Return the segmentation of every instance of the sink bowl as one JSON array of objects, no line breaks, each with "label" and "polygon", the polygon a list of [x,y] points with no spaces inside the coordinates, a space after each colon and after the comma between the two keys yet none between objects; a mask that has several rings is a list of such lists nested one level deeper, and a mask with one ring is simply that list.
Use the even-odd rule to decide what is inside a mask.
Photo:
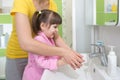
[{"label": "sink bowl", "polygon": [[80,79],[84,80],[88,80],[86,78],[86,74],[84,70],[86,68],[84,67],[79,68],[81,69],[74,70],[69,66],[68,65],[66,66],[60,67],[59,69],[55,71],[45,70],[41,79],[42,80],[82,80]]},{"label": "sink bowl", "polygon": [[69,66],[63,67],[59,69],[56,71],[52,71],[46,70],[44,74],[43,75],[41,80],[112,80],[108,74],[106,72],[106,67],[104,67],[100,65],[100,61],[98,59],[91,61],[93,60],[88,58],[88,54],[82,54],[85,61],[83,64],[83,65],[80,69],[74,70]]},{"label": "sink bowl", "polygon": [[82,67],[78,69],[74,70],[68,65],[60,67],[59,69],[55,71],[45,70],[45,72],[44,72],[41,80],[93,80],[89,78],[91,77],[88,75],[87,74],[87,70],[85,70],[89,67],[87,65],[86,67],[87,59],[87,54],[81,54],[84,56],[85,62],[84,62]]},{"label": "sink bowl", "polygon": [[89,67],[86,65],[87,63],[88,58],[87,60],[87,54],[81,54],[85,57],[83,57],[85,61],[83,64],[83,66],[81,68],[74,70],[68,65],[63,66],[59,68],[59,69],[55,71],[45,70],[41,79],[42,80],[93,80],[89,78],[91,77],[88,75],[87,74],[87,70],[85,70]]},{"label": "sink bowl", "polygon": [[111,76],[108,76],[107,72],[106,74],[107,67],[102,66],[100,61],[98,57],[93,58],[89,58],[89,55],[88,57],[89,54],[82,54],[85,61],[84,65],[88,67],[85,69],[84,70],[87,77],[87,79],[85,80],[113,80],[109,77]]},{"label": "sink bowl", "polygon": [[106,72],[106,70],[103,66],[103,68],[101,68],[95,64],[92,64],[90,67],[89,72],[92,79],[93,80],[112,80],[108,75]]},{"label": "sink bowl", "polygon": [[101,65],[101,63],[98,57],[96,57],[92,59],[89,59],[87,71],[91,77],[92,79],[93,80],[120,80],[120,78],[118,74],[120,74],[120,68],[118,67],[117,66],[117,71],[115,75],[114,73],[115,77],[114,75],[113,77],[108,75],[107,67]]},{"label": "sink bowl", "polygon": [[[83,64],[83,65],[80,69],[74,70],[69,66],[65,67],[63,67],[54,72],[52,71],[46,70],[46,73],[43,75],[42,80],[120,80],[120,78],[114,79],[111,78],[107,73],[107,67],[102,66],[100,61],[98,57],[97,59],[97,57],[93,59],[89,59],[88,54],[80,54],[84,56],[83,57],[85,61]],[[120,69],[119,70],[120,72]]]}]

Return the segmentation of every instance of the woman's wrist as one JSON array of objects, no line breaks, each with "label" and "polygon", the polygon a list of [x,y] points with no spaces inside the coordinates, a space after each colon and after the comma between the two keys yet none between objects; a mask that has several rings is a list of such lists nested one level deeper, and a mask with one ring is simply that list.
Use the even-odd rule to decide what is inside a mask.
[{"label": "woman's wrist", "polygon": [[62,57],[64,57],[66,52],[67,51],[63,48],[60,48],[59,46],[60,52],[59,56],[60,55]]}]

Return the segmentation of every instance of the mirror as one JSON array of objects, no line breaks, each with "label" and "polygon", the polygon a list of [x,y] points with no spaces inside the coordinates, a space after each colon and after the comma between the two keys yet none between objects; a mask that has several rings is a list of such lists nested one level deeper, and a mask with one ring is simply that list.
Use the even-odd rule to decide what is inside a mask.
[{"label": "mirror", "polygon": [[96,8],[94,11],[96,18],[94,18],[95,20],[94,21],[95,25],[104,26],[113,26],[117,25],[118,21],[118,10],[119,12],[118,7],[118,0],[95,0],[94,8],[95,6]]}]

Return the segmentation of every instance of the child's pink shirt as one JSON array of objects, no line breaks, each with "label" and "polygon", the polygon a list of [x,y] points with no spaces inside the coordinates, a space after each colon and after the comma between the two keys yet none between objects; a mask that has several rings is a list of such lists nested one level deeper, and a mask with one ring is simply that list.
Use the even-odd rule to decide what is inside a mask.
[{"label": "child's pink shirt", "polygon": [[[54,70],[58,69],[57,68],[57,64],[58,56],[48,56],[50,57],[46,56],[43,56],[35,54],[29,53],[28,58],[28,62],[27,66],[26,66],[24,71],[23,78],[22,80],[41,80],[41,77],[45,69]],[[35,37],[35,39],[46,44],[50,45],[51,46],[55,46],[54,40],[52,39],[48,39],[44,33],[43,32],[39,32],[39,35]]]}]

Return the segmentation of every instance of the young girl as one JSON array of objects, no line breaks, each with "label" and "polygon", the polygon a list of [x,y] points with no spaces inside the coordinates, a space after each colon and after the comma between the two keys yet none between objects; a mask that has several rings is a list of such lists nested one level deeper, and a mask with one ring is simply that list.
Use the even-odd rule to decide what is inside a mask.
[{"label": "young girl", "polygon": [[[36,35],[34,39],[40,42],[42,42],[48,45],[52,46],[56,46],[53,38],[54,38],[56,33],[58,33],[58,26],[62,23],[62,19],[61,19],[60,15],[53,11],[45,9],[45,10],[40,11],[36,11],[33,16],[32,21],[32,26],[34,34]],[[40,80],[43,73],[45,69],[54,70],[56,70],[58,67],[66,64],[63,58],[61,58],[57,56],[48,56],[38,55],[31,52],[29,52],[28,59],[28,63],[26,67],[25,66],[25,70],[23,76],[23,80]]]},{"label": "young girl", "polygon": [[[55,38],[54,38],[56,46],[58,46],[59,47],[50,46],[38,41],[32,38],[34,37],[32,32],[31,25],[31,19],[33,15],[36,10],[39,11],[45,9],[49,9],[57,12],[57,6],[55,2],[55,0],[14,0],[13,7],[10,13],[12,17],[12,32],[9,40],[8,43],[6,51],[6,80],[22,80],[23,72],[28,60],[28,52],[30,52],[34,53],[38,55],[52,56],[56,55],[64,58],[67,63],[73,68],[76,69],[80,67],[83,61],[82,58],[82,56],[78,53],[70,48],[63,40],[60,36],[59,34],[56,34]],[[46,49],[47,47],[47,51]]]}]

